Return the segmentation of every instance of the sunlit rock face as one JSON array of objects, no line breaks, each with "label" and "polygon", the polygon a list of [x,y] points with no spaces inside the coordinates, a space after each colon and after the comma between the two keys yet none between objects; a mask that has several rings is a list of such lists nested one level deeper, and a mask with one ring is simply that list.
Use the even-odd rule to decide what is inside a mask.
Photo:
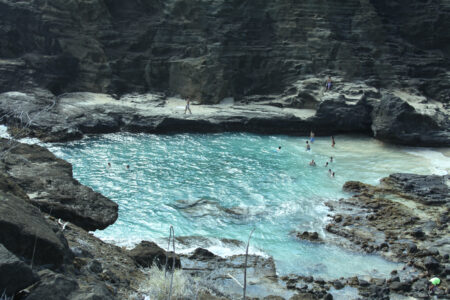
[{"label": "sunlit rock face", "polygon": [[121,94],[131,92],[161,91],[193,97],[202,102],[216,103],[227,97],[238,99],[251,95],[299,93],[298,82],[312,77],[324,80],[330,74],[348,82],[359,81],[376,88],[417,88],[421,94],[442,102],[448,102],[450,98],[450,78],[448,74],[450,50],[450,6],[443,0],[418,1],[392,0],[341,0],[337,1],[247,0],[36,0],[28,1],[0,0],[0,92],[37,86],[46,88],[57,94],[74,91],[104,92]]}]

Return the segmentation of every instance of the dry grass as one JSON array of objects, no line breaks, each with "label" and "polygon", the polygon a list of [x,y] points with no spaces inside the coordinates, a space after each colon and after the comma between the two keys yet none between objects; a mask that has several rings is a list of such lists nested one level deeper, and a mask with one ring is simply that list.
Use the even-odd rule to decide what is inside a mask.
[{"label": "dry grass", "polygon": [[[165,277],[165,269],[160,269],[155,265],[151,268],[147,269],[143,272],[147,273],[149,280],[140,286],[140,292],[146,295],[151,299],[160,300],[164,300],[168,299],[169,294],[170,290],[170,276],[172,275],[168,271]],[[194,290],[192,289],[192,285],[190,276],[184,274],[182,270],[175,269],[173,276],[172,295],[173,300],[179,297],[191,295],[196,294]]]}]

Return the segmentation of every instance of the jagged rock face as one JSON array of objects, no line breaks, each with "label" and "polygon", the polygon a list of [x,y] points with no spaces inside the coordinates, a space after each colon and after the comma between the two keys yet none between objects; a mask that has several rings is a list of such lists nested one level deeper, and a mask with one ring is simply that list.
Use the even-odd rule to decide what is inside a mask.
[{"label": "jagged rock face", "polygon": [[57,94],[70,91],[86,91],[119,93],[153,91],[164,91],[193,97],[203,102],[217,102],[226,97],[238,98],[250,95],[276,93],[286,90],[291,84],[308,76],[341,75],[349,80],[362,79],[374,87],[416,86],[427,96],[447,103],[450,98],[450,77],[448,73],[450,50],[450,6],[445,0],[342,0],[338,1],[250,0],[241,1],[215,0],[38,0],[23,2],[11,0],[0,0],[0,91],[18,90],[26,86],[38,86],[46,88]]},{"label": "jagged rock face", "polygon": [[374,136],[383,140],[399,144],[404,144],[418,146],[426,145],[433,146],[440,146],[444,140],[450,140],[450,120],[448,115],[437,110],[427,114],[421,114],[419,108],[414,108],[413,106],[399,98],[391,95],[385,95],[382,100],[375,104],[372,114],[372,124],[371,126]]},{"label": "jagged rock face", "polygon": [[37,281],[37,277],[30,267],[9,251],[0,243],[0,288],[5,294],[9,295],[13,294],[22,289],[32,284]]},{"label": "jagged rock face", "polygon": [[[27,200],[12,194],[0,191],[0,241],[6,248],[17,256],[24,257],[29,260],[34,260],[34,264],[42,265],[45,264],[50,264],[56,267],[60,266],[65,260],[69,260],[71,255],[64,237],[54,232],[51,226],[49,226],[37,208],[32,206]],[[2,175],[0,180],[5,180]]]},{"label": "jagged rock face", "polygon": [[[107,198],[87,187],[80,184],[77,180],[73,179],[72,166],[65,161],[57,158],[48,150],[37,145],[17,144],[8,140],[0,139],[0,151],[4,154],[0,162],[0,171],[2,172],[19,186],[21,190],[19,196],[25,193],[27,194],[27,201],[53,216],[73,223],[87,230],[103,229],[115,222],[118,217],[118,205]],[[0,182],[0,187],[16,192],[19,188]]]}]

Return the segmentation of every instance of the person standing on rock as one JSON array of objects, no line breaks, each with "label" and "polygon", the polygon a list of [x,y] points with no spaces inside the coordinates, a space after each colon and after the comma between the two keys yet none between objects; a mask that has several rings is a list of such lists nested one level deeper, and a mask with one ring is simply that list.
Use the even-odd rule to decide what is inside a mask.
[{"label": "person standing on rock", "polygon": [[189,113],[192,114],[191,110],[190,109],[190,99],[188,96],[186,100],[186,105],[184,114],[186,114],[186,113],[189,109]]},{"label": "person standing on rock", "polygon": [[330,91],[332,87],[332,82],[331,77],[328,77],[327,82],[326,80],[326,84],[325,88],[326,87],[325,91]]},{"label": "person standing on rock", "polygon": [[310,142],[313,143],[315,139],[315,134],[312,130],[310,133]]}]

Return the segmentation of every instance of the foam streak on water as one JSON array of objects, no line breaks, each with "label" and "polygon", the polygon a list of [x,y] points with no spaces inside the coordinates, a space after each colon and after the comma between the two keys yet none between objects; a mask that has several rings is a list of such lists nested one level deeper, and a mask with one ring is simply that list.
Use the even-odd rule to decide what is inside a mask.
[{"label": "foam streak on water", "polygon": [[[378,183],[379,179],[393,172],[410,172],[422,174],[445,170],[414,153],[414,149],[389,146],[370,138],[337,136],[335,149],[331,147],[330,138],[317,138],[309,152],[305,151],[305,138],[278,136],[236,134],[181,134],[173,135],[113,134],[89,138],[66,144],[48,145],[52,151],[73,164],[75,177],[88,186],[117,202],[120,208],[118,222],[106,229],[95,234],[103,239],[129,246],[143,240],[161,241],[168,236],[169,226],[173,224],[177,236],[196,236],[211,237],[200,244],[220,255],[243,253],[245,249],[242,245],[223,244],[219,239],[224,238],[246,241],[252,228],[256,228],[252,241],[252,251],[274,256],[279,273],[310,274],[327,278],[365,274],[387,274],[396,266],[377,257],[347,252],[337,247],[301,242],[293,238],[291,232],[307,230],[321,233],[328,219],[328,211],[323,202],[347,196],[342,191],[342,184],[349,180],[357,180],[372,184]],[[329,166],[336,174],[336,178],[331,178],[325,165],[331,155],[335,159]],[[196,245],[179,245],[178,250],[194,249]],[[318,163],[316,167],[308,166],[312,158]],[[282,151],[275,151],[280,144]],[[108,162],[112,164],[111,168],[106,167]]]}]

